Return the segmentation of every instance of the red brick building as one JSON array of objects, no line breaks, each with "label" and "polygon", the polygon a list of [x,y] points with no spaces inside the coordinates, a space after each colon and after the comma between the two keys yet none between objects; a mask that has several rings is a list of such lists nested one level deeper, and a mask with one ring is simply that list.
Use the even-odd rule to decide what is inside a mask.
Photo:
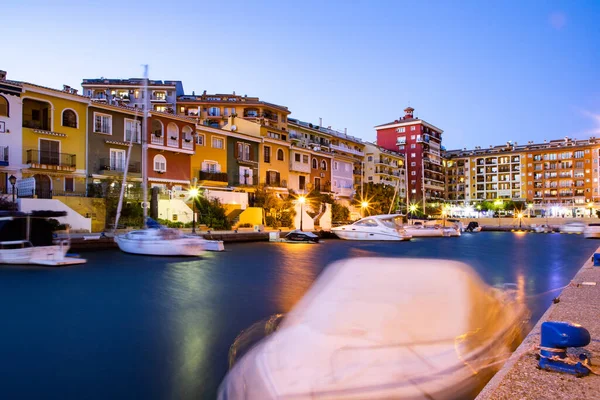
[{"label": "red brick building", "polygon": [[445,197],[445,175],[441,156],[442,146],[442,130],[431,124],[413,116],[414,109],[409,107],[404,110],[405,115],[397,120],[384,124],[376,126],[377,136],[377,145],[389,150],[399,152],[405,156],[406,164],[408,193],[411,203],[418,203],[423,210],[427,203],[443,201]]}]

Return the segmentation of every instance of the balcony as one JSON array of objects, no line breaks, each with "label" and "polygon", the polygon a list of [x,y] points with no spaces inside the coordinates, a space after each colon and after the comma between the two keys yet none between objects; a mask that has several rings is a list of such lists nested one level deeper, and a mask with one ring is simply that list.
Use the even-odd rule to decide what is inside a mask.
[{"label": "balcony", "polygon": [[217,172],[199,171],[199,180],[202,181],[228,182],[228,175],[227,173]]},{"label": "balcony", "polygon": [[248,157],[243,156],[241,155],[237,155],[239,156],[235,159],[237,160],[239,164],[243,164],[256,165],[258,164],[258,161],[253,160]]},{"label": "balcony", "polygon": [[[116,175],[121,174],[124,172],[126,164],[124,160],[112,160],[112,162],[110,158],[103,158],[99,160],[99,169],[101,174],[106,175]],[[128,174],[141,174],[141,168],[139,162],[129,163]]]},{"label": "balcony", "polygon": [[171,136],[168,138],[167,145],[170,147],[179,147],[179,138],[176,136]]},{"label": "balcony", "polygon": [[30,168],[63,171],[75,171],[76,167],[76,155],[74,154],[61,153],[49,151],[34,150],[32,149],[26,151],[26,164],[28,164]]},{"label": "balcony", "polygon": [[158,136],[154,134],[151,137],[151,144],[160,145],[164,145],[164,136]]},{"label": "balcony", "polygon": [[194,149],[194,144],[192,139],[183,139],[182,143],[182,147],[183,149],[192,150]]},{"label": "balcony", "polygon": [[154,94],[156,95],[152,95],[150,99],[153,102],[166,102],[167,100],[167,99],[166,95],[158,95]]},{"label": "balcony", "polygon": [[310,165],[307,163],[303,163],[295,161],[294,160],[291,164],[290,169],[292,171],[298,172],[309,173],[311,172]]},{"label": "balcony", "polygon": [[287,188],[287,181],[285,180],[273,179],[275,180],[270,180],[263,182],[263,185],[267,186],[265,187],[278,188]]},{"label": "balcony", "polygon": [[359,150],[353,149],[346,146],[331,144],[330,146],[332,150],[334,150],[356,155],[360,156],[364,156],[364,152]]},{"label": "balcony", "polygon": [[338,196],[343,197],[349,197],[353,196],[355,192],[353,188],[352,187],[348,188],[344,188],[338,187],[333,190]]},{"label": "balcony", "polygon": [[0,166],[8,166],[9,164],[9,147],[7,146],[0,146]]}]

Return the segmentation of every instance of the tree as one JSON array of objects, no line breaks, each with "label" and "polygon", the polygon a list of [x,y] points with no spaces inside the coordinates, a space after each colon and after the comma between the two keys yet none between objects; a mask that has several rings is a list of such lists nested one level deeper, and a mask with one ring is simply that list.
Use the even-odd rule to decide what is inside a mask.
[{"label": "tree", "polygon": [[266,216],[265,219],[265,224],[274,228],[285,227],[291,227],[293,224],[293,219],[295,215],[294,203],[295,197],[291,191],[286,194],[280,194],[269,191],[264,187],[259,187],[254,194],[254,206],[263,208]]},{"label": "tree", "polygon": [[[360,207],[363,200],[365,200],[369,203],[366,214],[373,215],[384,214],[388,214],[390,210],[390,204],[393,212],[398,208],[399,197],[397,193],[394,197],[395,187],[379,183],[375,184],[371,182],[364,185],[364,199],[360,199],[355,196],[352,202],[352,206]],[[392,205],[392,199],[394,202]]]},{"label": "tree", "polygon": [[215,198],[209,199],[203,196],[198,196],[195,200],[195,206],[198,213],[198,223],[203,224],[215,230],[227,230],[231,229],[231,224],[226,215],[226,210],[221,204],[219,199]]}]

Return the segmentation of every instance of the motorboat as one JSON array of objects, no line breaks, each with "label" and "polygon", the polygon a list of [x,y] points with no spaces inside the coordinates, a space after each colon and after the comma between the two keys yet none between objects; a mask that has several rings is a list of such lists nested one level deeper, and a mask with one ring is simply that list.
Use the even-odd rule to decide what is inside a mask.
[{"label": "motorboat", "polygon": [[288,243],[310,243],[314,244],[319,243],[321,237],[311,232],[305,232],[298,229],[291,231],[281,238],[279,232],[269,232],[269,242]]},{"label": "motorboat", "polygon": [[552,231],[552,230],[548,225],[544,224],[532,224],[531,227],[536,233],[551,233]]},{"label": "motorboat", "polygon": [[585,229],[583,234],[585,238],[600,238],[600,224],[598,223],[591,223],[593,224],[589,224]]},{"label": "motorboat", "polygon": [[481,231],[483,227],[479,226],[478,222],[474,221],[471,221],[467,226],[467,227],[465,230],[465,232],[476,233]]},{"label": "motorboat", "polygon": [[405,225],[403,228],[407,234],[413,237],[458,237],[462,235],[459,229],[453,226],[447,226],[445,227],[441,225],[428,226],[420,224],[412,224],[410,225]]},{"label": "motorboat", "polygon": [[584,223],[580,222],[570,222],[560,226],[559,230],[561,233],[578,234],[584,233],[586,226]]},{"label": "motorboat", "polygon": [[63,266],[87,263],[86,259],[67,256],[70,245],[70,239],[53,239],[53,226],[49,219],[66,216],[66,212],[46,211],[34,211],[30,213],[16,212],[0,212],[0,264],[19,264],[53,266]]},{"label": "motorboat", "polygon": [[239,335],[230,351],[230,370],[220,386],[218,396],[220,400],[241,399],[339,399],[343,400],[396,398],[401,399],[455,399],[472,398],[502,365],[523,338],[529,315],[521,293],[508,287],[493,288],[485,284],[471,268],[464,263],[442,260],[375,258],[345,259],[328,266],[309,290],[291,311],[282,318],[275,316]]},{"label": "motorboat", "polygon": [[332,228],[332,232],[341,239],[350,240],[390,241],[408,241],[413,237],[404,230],[401,224],[402,216],[398,214],[388,214],[386,215],[380,215],[365,217],[351,224]]}]

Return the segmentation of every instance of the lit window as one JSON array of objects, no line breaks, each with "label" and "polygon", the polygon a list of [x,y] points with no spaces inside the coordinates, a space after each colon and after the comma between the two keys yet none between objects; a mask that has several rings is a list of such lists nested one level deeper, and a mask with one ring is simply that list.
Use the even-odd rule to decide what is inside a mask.
[{"label": "lit window", "polygon": [[411,153],[411,157],[416,157],[416,153]]}]

